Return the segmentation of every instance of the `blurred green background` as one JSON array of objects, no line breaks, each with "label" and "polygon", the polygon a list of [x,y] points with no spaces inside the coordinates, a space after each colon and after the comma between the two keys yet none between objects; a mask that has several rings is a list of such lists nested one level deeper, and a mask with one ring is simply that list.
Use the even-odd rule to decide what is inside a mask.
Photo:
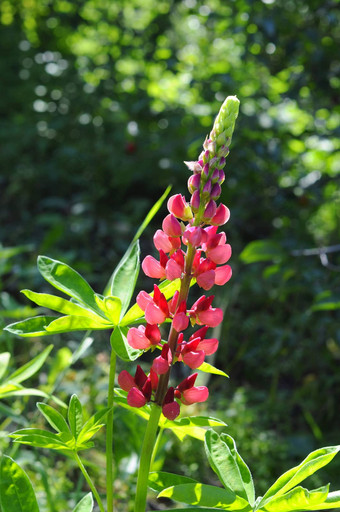
[{"label": "blurred green background", "polygon": [[[219,334],[221,344],[214,363],[231,375],[227,382],[221,377],[209,379],[211,395],[205,411],[226,421],[254,475],[260,493],[279,474],[316,447],[340,442],[340,235],[340,92],[340,1],[294,0],[1,0],[0,187],[0,321],[2,325],[33,314],[18,289],[50,290],[38,275],[35,262],[40,253],[73,265],[100,293],[149,208],[171,183],[174,193],[185,193],[189,174],[182,160],[195,160],[224,97],[236,94],[242,102],[227,166],[222,200],[231,209],[231,219],[225,228],[233,250],[233,279],[222,289],[216,290],[216,300],[225,310],[225,320]],[[107,336],[101,333],[78,365],[67,372],[58,392],[64,399],[75,390],[92,409],[97,394],[104,403],[107,366]],[[187,439],[179,448],[176,440],[170,437],[161,449],[169,469],[214,481],[205,464],[202,445]],[[132,479],[143,426],[137,418],[119,413],[119,458]],[[1,348],[13,353],[13,368],[39,353],[47,340],[19,340],[1,331]],[[60,360],[77,346],[78,337],[54,336],[55,349],[45,372],[52,372],[57,354]],[[58,477],[52,494],[66,501],[68,492],[73,492],[73,466],[67,469],[69,478],[65,484],[63,460],[57,460]],[[154,250],[151,237],[166,212],[165,205],[141,239],[143,257]],[[17,404],[20,414],[34,416],[34,398]],[[328,479],[339,483],[340,464],[335,462]],[[20,449],[21,456],[34,463],[40,455]],[[123,502],[130,493],[122,479],[120,491]],[[102,463],[99,451],[91,456],[96,467]],[[35,384],[45,385],[47,377],[43,373]],[[139,287],[151,287],[141,274]]]}]

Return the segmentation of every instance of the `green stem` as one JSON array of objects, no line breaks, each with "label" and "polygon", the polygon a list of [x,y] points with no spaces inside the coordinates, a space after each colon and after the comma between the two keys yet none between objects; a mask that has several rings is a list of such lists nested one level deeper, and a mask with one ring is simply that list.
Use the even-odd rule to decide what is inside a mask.
[{"label": "green stem", "polygon": [[108,395],[108,407],[110,407],[110,410],[107,416],[106,441],[106,481],[107,503],[107,512],[113,512],[113,414],[114,392],[115,377],[116,365],[116,355],[113,349],[111,349],[110,366],[109,374]]},{"label": "green stem", "polygon": [[158,451],[161,439],[164,429],[162,428],[160,428],[158,434],[153,448],[151,460],[150,465],[150,470],[152,470],[153,464]]},{"label": "green stem", "polygon": [[148,475],[149,475],[151,459],[157,431],[159,419],[161,414],[161,407],[154,403],[151,406],[150,415],[147,426],[143,442],[139,468],[136,493],[135,506],[134,512],[145,512],[147,493]]},{"label": "green stem", "polygon": [[105,512],[104,506],[96,489],[79,456],[77,452],[74,452],[74,457],[80,469],[94,496],[98,504],[99,508],[101,512]]}]

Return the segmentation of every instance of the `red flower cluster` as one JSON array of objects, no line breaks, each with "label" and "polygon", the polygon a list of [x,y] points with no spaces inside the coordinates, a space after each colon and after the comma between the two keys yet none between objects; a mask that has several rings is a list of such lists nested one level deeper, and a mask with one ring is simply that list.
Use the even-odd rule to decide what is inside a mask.
[{"label": "red flower cluster", "polygon": [[[194,387],[197,373],[190,375],[175,387],[168,386],[170,370],[175,361],[182,362],[192,369],[200,368],[206,355],[211,355],[217,350],[218,340],[214,338],[209,339],[205,337],[209,327],[215,327],[223,321],[223,310],[212,307],[213,297],[202,295],[191,307],[187,306],[190,284],[192,279],[196,279],[197,285],[205,290],[210,290],[214,284],[223,286],[232,276],[231,267],[226,264],[231,256],[231,247],[226,241],[225,232],[217,233],[218,227],[226,223],[230,215],[228,208],[223,204],[216,205],[216,200],[220,197],[222,184],[225,178],[223,169],[238,109],[238,99],[230,96],[223,104],[209,137],[204,144],[204,149],[197,162],[185,162],[193,173],[188,182],[188,189],[192,195],[189,203],[181,193],[170,197],[167,204],[169,214],[163,219],[162,230],[157,230],[153,239],[159,255],[157,259],[148,254],[142,263],[143,271],[148,277],[172,281],[179,279],[181,283],[180,290],[176,292],[171,300],[167,301],[159,287],[155,284],[153,295],[141,290],[137,297],[137,303],[145,314],[146,326],[131,327],[126,338],[133,348],[145,350],[157,347],[161,349],[160,355],[154,359],[148,376],[138,365],[134,379],[125,369],[119,376],[119,386],[128,393],[127,399],[130,406],[141,407],[151,400],[155,400],[162,408],[163,414],[169,419],[174,419],[180,414],[180,403],[187,405],[206,401],[209,393],[205,386]],[[167,343],[162,341],[159,326],[168,320],[171,324]],[[189,324],[202,326],[185,341],[183,332],[188,328]]]}]

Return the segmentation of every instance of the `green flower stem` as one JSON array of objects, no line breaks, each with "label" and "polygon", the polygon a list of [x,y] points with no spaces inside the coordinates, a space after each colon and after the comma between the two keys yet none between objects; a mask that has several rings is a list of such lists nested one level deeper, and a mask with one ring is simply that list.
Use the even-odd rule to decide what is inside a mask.
[{"label": "green flower stem", "polygon": [[113,512],[113,414],[114,392],[115,377],[116,365],[116,355],[113,349],[111,349],[110,366],[109,374],[108,395],[108,406],[110,409],[107,416],[106,439],[106,481],[107,503],[107,512]]},{"label": "green flower stem", "polygon": [[154,403],[151,406],[150,415],[144,437],[139,467],[134,512],[145,512],[147,493],[148,475],[149,475],[151,459],[155,443],[156,433],[157,435],[158,424],[161,413],[161,407]]},{"label": "green flower stem", "polygon": [[98,504],[100,511],[101,512],[105,512],[104,506],[96,489],[79,456],[77,452],[74,452],[74,458],[76,461],[82,473],[92,492]]}]

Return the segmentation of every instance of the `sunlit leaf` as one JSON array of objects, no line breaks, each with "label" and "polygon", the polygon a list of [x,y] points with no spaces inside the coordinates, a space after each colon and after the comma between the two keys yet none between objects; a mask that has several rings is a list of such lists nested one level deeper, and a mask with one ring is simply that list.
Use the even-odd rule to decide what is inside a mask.
[{"label": "sunlit leaf", "polygon": [[6,371],[7,370],[10,359],[11,356],[9,352],[4,352],[0,354],[0,379],[2,378]]},{"label": "sunlit leaf", "polygon": [[49,294],[34,292],[26,289],[21,291],[28,298],[38,305],[58,312],[67,315],[86,316],[90,318],[96,319],[100,319],[104,320],[103,318],[92,311],[83,307],[76,303],[66,299]]},{"label": "sunlit leaf", "polygon": [[232,491],[253,505],[255,500],[255,494],[252,476],[249,469],[237,451],[235,442],[232,437],[225,434],[219,435],[212,430],[206,431],[205,442],[205,448],[208,460],[212,468],[215,472],[226,489]]},{"label": "sunlit leaf", "polygon": [[57,289],[76,299],[101,315],[103,314],[98,307],[95,300],[95,292],[83,277],[76,271],[65,263],[55,260],[45,256],[38,256],[38,268],[44,279]]},{"label": "sunlit leaf", "polygon": [[218,369],[212,365],[206,362],[203,362],[201,366],[197,368],[197,369],[206,373],[214,374],[223,376],[229,378],[229,376],[223,371]]},{"label": "sunlit leaf", "polygon": [[161,492],[162,490],[171,486],[175,486],[180,484],[197,483],[197,481],[191,478],[170,473],[161,471],[157,472],[153,472],[149,473],[149,479],[148,484],[150,488],[157,492]]},{"label": "sunlit leaf", "polygon": [[291,489],[321,468],[329,463],[340,450],[340,446],[334,446],[330,447],[324,447],[312,452],[297,466],[289,470],[279,477],[273,485],[268,490],[263,497],[261,504],[266,503],[267,499],[273,496],[279,496],[285,493]]},{"label": "sunlit leaf", "polygon": [[42,336],[50,334],[46,329],[49,324],[56,320],[56,316],[38,316],[36,317],[30,318],[8,325],[3,329],[15,334],[24,337],[29,337]]},{"label": "sunlit leaf", "polygon": [[175,501],[177,501],[191,505],[197,505],[207,507],[216,507],[223,510],[240,511],[247,512],[252,510],[251,506],[242,498],[231,491],[214,486],[197,483],[188,483],[169,487],[159,493],[158,497],[165,497],[170,498]]},{"label": "sunlit leaf", "polygon": [[45,327],[47,333],[50,334],[62,333],[80,330],[84,330],[95,329],[97,330],[110,328],[112,325],[98,318],[98,320],[82,316],[75,316],[63,316],[56,319],[56,318]]},{"label": "sunlit leaf", "polygon": [[33,375],[41,368],[52,349],[54,345],[50,345],[45,348],[42,352],[30,361],[18,369],[8,377],[12,382],[19,383],[29,378]]},{"label": "sunlit leaf", "polygon": [[77,396],[78,395],[73,394],[70,400],[68,410],[68,422],[70,426],[73,435],[76,440],[82,428],[83,424],[83,419],[82,406]]},{"label": "sunlit leaf", "polygon": [[2,512],[39,512],[39,508],[32,485],[27,475],[21,467],[13,460],[9,457],[4,455],[1,460],[0,469],[0,502]]},{"label": "sunlit leaf", "polygon": [[73,510],[72,512],[92,512],[94,503],[93,504],[93,500],[92,493],[88,493],[87,495],[83,497]]},{"label": "sunlit leaf", "polygon": [[104,408],[93,415],[83,426],[80,431],[78,435],[77,442],[80,443],[84,443],[91,439],[100,428],[105,425],[104,419],[108,412],[109,412],[110,408]]},{"label": "sunlit leaf", "polygon": [[43,415],[50,425],[58,432],[62,432],[70,434],[70,430],[63,416],[54,408],[44,403],[38,402],[36,405],[39,410]]},{"label": "sunlit leaf", "polygon": [[264,505],[260,505],[261,509],[267,512],[289,512],[307,510],[309,506],[315,506],[323,503],[327,497],[330,486],[326,486],[310,491],[299,486],[282,495],[273,497]]}]

